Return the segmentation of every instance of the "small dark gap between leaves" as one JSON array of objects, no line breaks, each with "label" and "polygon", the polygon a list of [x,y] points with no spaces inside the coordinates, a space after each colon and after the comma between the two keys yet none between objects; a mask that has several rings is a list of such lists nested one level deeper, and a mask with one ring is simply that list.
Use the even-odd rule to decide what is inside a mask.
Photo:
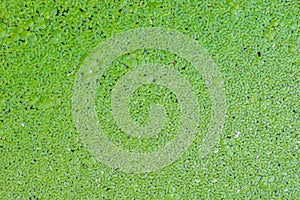
[{"label": "small dark gap between leaves", "polygon": [[261,57],[261,52],[257,52],[258,56]]}]

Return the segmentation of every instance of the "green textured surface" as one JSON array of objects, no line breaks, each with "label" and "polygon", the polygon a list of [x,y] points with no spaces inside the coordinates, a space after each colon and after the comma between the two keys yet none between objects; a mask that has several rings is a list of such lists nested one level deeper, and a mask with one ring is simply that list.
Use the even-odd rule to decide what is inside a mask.
[{"label": "green textured surface", "polygon": [[[299,168],[300,120],[300,59],[299,54],[300,40],[299,1],[207,1],[203,2],[189,1],[174,3],[160,1],[134,2],[128,1],[109,3],[111,1],[81,1],[80,5],[74,1],[59,1],[55,3],[36,1],[1,1],[0,6],[0,83],[1,87],[0,106],[0,199],[181,199],[297,199],[300,194]],[[85,57],[102,42],[114,35],[131,29],[151,26],[172,29],[185,34],[191,38],[199,41],[215,62],[225,84],[227,107],[227,114],[225,128],[221,135],[220,144],[213,148],[212,152],[203,159],[196,156],[202,137],[201,133],[184,156],[174,163],[161,170],[145,174],[130,174],[114,170],[96,160],[81,143],[72,118],[72,103],[73,87],[77,71]],[[118,60],[105,72],[106,76],[100,80],[103,84],[97,92],[97,110],[99,121],[106,119],[101,114],[108,107],[101,107],[102,103],[106,106],[110,89],[118,78],[150,54],[149,59],[171,65],[176,59],[176,69],[190,77],[192,86],[199,92],[201,132],[205,132],[210,119],[210,104],[205,83],[187,62],[167,52],[159,52],[148,49],[149,54],[141,56],[143,51],[124,56]],[[132,117],[143,124],[147,118],[147,110],[150,104],[157,99],[174,113],[174,119],[176,123],[176,104],[169,93],[161,99],[163,91],[167,88],[155,88],[151,85],[137,91],[132,97]],[[132,147],[136,152],[141,150],[150,151],[160,147],[165,140],[172,139],[172,135],[162,138],[162,142],[152,143],[146,148],[141,141],[127,140],[122,142],[122,136],[113,135],[112,119],[103,124],[113,142],[124,148]],[[139,108],[134,107],[141,104]]]}]

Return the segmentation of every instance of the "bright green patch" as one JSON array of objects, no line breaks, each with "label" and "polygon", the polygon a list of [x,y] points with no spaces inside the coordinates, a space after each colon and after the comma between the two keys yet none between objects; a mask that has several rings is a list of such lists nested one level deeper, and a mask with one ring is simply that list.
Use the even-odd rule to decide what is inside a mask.
[{"label": "bright green patch", "polygon": [[[0,195],[1,199],[170,199],[297,199],[300,194],[299,173],[300,110],[299,103],[300,95],[299,20],[300,7],[298,1],[183,1],[179,3],[175,1],[124,1],[117,3],[110,1],[81,1],[76,3],[69,1],[9,1],[5,0],[0,3],[0,147]],[[205,81],[186,61],[167,52],[150,52],[150,61],[172,65],[175,59],[177,63],[174,68],[190,78],[193,89],[197,91],[200,108],[200,132],[186,154],[171,165],[152,173],[129,174],[114,170],[96,160],[81,142],[72,117],[72,99],[75,77],[85,57],[102,42],[119,33],[140,27],[157,27],[176,30],[199,42],[212,58],[224,81],[226,91],[227,113],[225,128],[221,135],[220,143],[203,159],[199,158],[198,151],[201,147],[203,136],[207,131],[207,125],[210,121],[210,103]],[[130,108],[132,117],[143,124],[147,119],[147,111],[152,101],[159,101],[163,104],[167,104],[166,109],[174,111],[174,116],[169,119],[171,124],[177,120],[177,111],[170,108],[178,104],[170,98],[175,95],[165,87],[158,88],[151,85],[139,89],[133,94]],[[98,90],[96,110],[99,121],[104,120],[102,113],[109,109],[108,90],[133,66],[148,58],[137,51],[124,56],[111,65],[104,74],[113,76],[99,79],[103,84]],[[126,140],[120,143],[120,148],[131,148],[135,151],[150,151],[163,146],[164,142]],[[117,144],[118,135],[111,135],[115,129],[111,113],[108,113],[108,121],[104,126],[112,141]],[[165,136],[165,141],[171,140],[175,135]],[[167,93],[166,98],[160,98],[163,91]],[[144,96],[150,96],[142,106]],[[149,148],[138,148],[145,144],[149,144]],[[126,135],[120,132],[121,139]],[[124,68],[123,62],[127,65],[128,69]]]}]

